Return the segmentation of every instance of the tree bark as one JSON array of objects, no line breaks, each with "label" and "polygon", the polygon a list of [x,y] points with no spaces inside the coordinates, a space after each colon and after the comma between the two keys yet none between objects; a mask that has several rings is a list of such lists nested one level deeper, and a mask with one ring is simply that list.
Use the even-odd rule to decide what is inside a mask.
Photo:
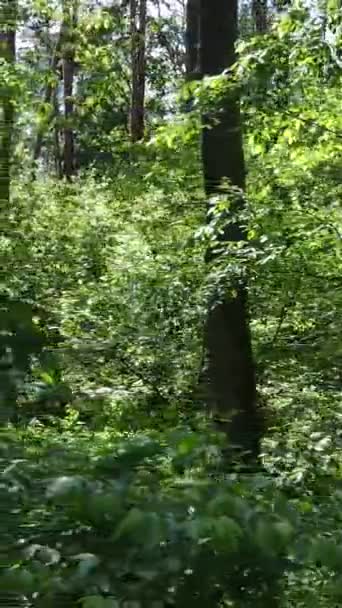
[{"label": "tree bark", "polygon": [[188,0],[186,11],[186,73],[188,81],[194,80],[201,77],[200,70],[200,0]]},{"label": "tree bark", "polygon": [[[6,88],[6,83],[1,86],[0,109],[0,209],[9,209],[10,199],[10,181],[11,159],[12,136],[14,123],[14,108],[12,96],[10,88]],[[0,59],[4,59],[7,64],[14,64],[16,57],[16,29],[17,7],[16,0],[0,0]]]},{"label": "tree bark", "polygon": [[257,34],[261,34],[266,33],[267,29],[267,0],[252,0],[252,13],[254,22],[255,30]]},{"label": "tree bark", "polygon": [[[206,358],[202,378],[206,401],[211,411],[218,421],[219,428],[227,433],[232,443],[251,453],[253,458],[258,455],[261,430],[261,426],[256,403],[256,384],[248,316],[247,287],[236,279],[232,287],[236,294],[227,293],[222,297],[215,297],[209,308],[205,330],[205,344]],[[238,92],[228,92],[220,112],[214,110],[212,115],[203,117],[202,154],[205,189],[208,199],[222,193],[222,181],[227,180],[242,192],[235,202],[235,212],[244,205],[243,191],[245,187],[245,169]],[[200,46],[201,62],[201,71],[203,75],[213,76],[218,75],[235,63],[235,45],[237,34],[237,0],[201,0],[201,42]],[[228,224],[221,238],[222,243],[237,242],[244,239],[244,231],[236,219],[233,224]],[[213,259],[213,253],[209,250],[207,260]]]},{"label": "tree bark", "polygon": [[[50,69],[49,80],[46,86],[44,97],[44,105],[51,104],[55,95],[56,86],[51,79],[51,75],[56,76],[57,79],[57,69],[61,58],[62,40],[62,27],[51,59],[50,65]],[[33,156],[35,162],[38,160],[40,156],[43,143],[44,135],[44,128],[40,128],[38,131],[37,137],[34,148],[34,152]],[[53,114],[53,110],[51,113],[51,119]]]},{"label": "tree bark", "polygon": [[131,37],[132,69],[132,87],[130,123],[131,139],[133,143],[144,139],[145,123],[145,93],[146,71],[146,32],[147,10],[146,0],[130,0]]},{"label": "tree bark", "polygon": [[73,123],[74,107],[73,95],[75,70],[75,32],[77,24],[77,19],[78,5],[77,0],[64,0],[63,31],[63,47],[62,51],[63,59],[64,108],[64,137],[63,160],[63,174],[66,179],[70,181],[75,171],[75,152]]},{"label": "tree bark", "polygon": [[54,153],[55,169],[57,177],[60,179],[63,177],[63,168],[61,152],[60,143],[60,132],[59,128],[60,118],[60,113],[58,99],[58,92],[56,87],[53,92],[54,119],[54,128],[53,126],[54,134]]}]

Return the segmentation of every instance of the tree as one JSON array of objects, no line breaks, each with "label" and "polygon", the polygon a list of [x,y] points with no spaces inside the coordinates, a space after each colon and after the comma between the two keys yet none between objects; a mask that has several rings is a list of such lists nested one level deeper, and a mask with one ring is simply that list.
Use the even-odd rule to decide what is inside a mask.
[{"label": "tree", "polygon": [[261,34],[267,32],[267,0],[252,0],[252,12],[254,23],[256,33]]},{"label": "tree", "polygon": [[10,66],[15,63],[16,51],[16,27],[17,5],[15,0],[0,0],[0,59],[3,63],[4,72],[2,78],[0,74],[0,184],[0,204],[1,208],[8,208],[10,199],[10,176],[12,135],[14,120],[14,108],[10,84]]},{"label": "tree", "polygon": [[[54,106],[54,110],[50,114],[51,120],[58,111],[57,86],[58,77],[56,72],[61,59],[62,41],[62,27],[61,29],[53,49],[49,67],[49,70],[47,82],[43,100],[45,106],[49,104]],[[38,160],[40,156],[46,127],[44,125],[39,128],[34,148],[34,161]],[[61,174],[59,170],[57,174]]]},{"label": "tree", "polygon": [[64,138],[63,161],[63,173],[66,178],[70,180],[75,170],[75,158],[74,133],[72,124],[74,112],[74,103],[73,99],[75,70],[75,37],[78,15],[78,0],[64,0],[63,9],[63,21],[62,28],[63,36],[62,40],[63,70],[64,98]]},{"label": "tree", "polygon": [[[206,358],[202,376],[206,401],[211,411],[218,417],[221,428],[228,432],[232,442],[251,452],[254,456],[258,455],[261,427],[256,401],[256,385],[247,308],[247,286],[236,278],[230,292],[221,297],[216,297],[209,307],[205,330],[205,344]],[[238,92],[229,90],[221,109],[203,117],[202,154],[205,189],[209,202],[212,197],[222,194],[222,182],[227,179],[240,193],[235,199],[233,207],[235,212],[244,206],[245,170]],[[201,0],[200,45],[201,69],[203,76],[217,76],[235,63],[235,45],[237,34],[237,0]],[[227,223],[221,238],[222,244],[243,241],[244,231],[238,220],[234,219],[231,223]],[[213,259],[213,251],[208,251],[208,261]]]},{"label": "tree", "polygon": [[132,88],[130,125],[132,142],[135,142],[143,139],[145,126],[145,97],[146,65],[146,25],[147,11],[146,0],[130,0],[131,37],[132,61]]},{"label": "tree", "polygon": [[186,11],[186,72],[188,80],[195,80],[200,74],[200,4],[199,0],[188,0]]}]

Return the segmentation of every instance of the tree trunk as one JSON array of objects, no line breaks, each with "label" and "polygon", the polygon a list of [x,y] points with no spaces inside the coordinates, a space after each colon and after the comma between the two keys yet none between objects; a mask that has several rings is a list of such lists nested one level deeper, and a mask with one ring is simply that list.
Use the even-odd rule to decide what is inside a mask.
[{"label": "tree trunk", "polygon": [[[205,330],[205,344],[206,358],[202,377],[204,382],[205,399],[211,411],[218,421],[219,428],[227,433],[232,443],[251,453],[254,458],[258,455],[261,427],[256,404],[256,386],[248,316],[246,285],[234,279],[235,296],[226,292],[223,297],[216,297],[209,308]],[[212,116],[205,116],[203,121],[202,152],[205,189],[208,199],[222,193],[222,180],[227,180],[241,191],[241,195],[235,203],[235,212],[243,205],[243,190],[245,186],[245,171],[238,92],[229,92],[220,112],[214,111]],[[237,0],[202,0],[201,9],[201,70],[204,76],[218,75],[235,62],[235,45],[237,34]],[[236,219],[233,224],[229,224],[221,238],[223,242],[238,242],[244,238],[244,232]],[[212,252],[208,252],[208,260],[213,258]]]},{"label": "tree trunk", "polygon": [[186,73],[188,81],[194,80],[201,77],[200,70],[200,0],[188,0],[186,11]]},{"label": "tree trunk", "polygon": [[146,31],[147,9],[146,0],[130,0],[131,37],[132,61],[132,85],[131,108],[130,126],[131,134],[132,143],[142,140],[144,136],[145,124],[145,97],[146,65]]},{"label": "tree trunk", "polygon": [[63,161],[63,175],[70,181],[75,171],[75,158],[73,121],[74,109],[73,93],[75,70],[75,32],[77,24],[77,1],[64,0],[63,31],[63,47],[62,51],[63,57],[63,73],[64,95],[64,138]]},{"label": "tree trunk", "polygon": [[266,33],[267,29],[267,0],[252,0],[252,13],[254,22],[255,30],[257,34],[261,34]]},{"label": "tree trunk", "polygon": [[[61,57],[62,41],[62,28],[57,40],[56,46],[53,53],[50,64],[50,71],[48,83],[47,83],[44,96],[44,107],[48,104],[52,104],[55,94],[56,86],[51,79],[51,76],[56,76],[57,80],[57,70],[59,62]],[[43,143],[45,128],[40,128],[38,132],[36,142],[34,148],[34,156],[33,154],[34,162],[38,160],[40,156]],[[51,114],[52,119],[54,112],[52,109]]]},{"label": "tree trunk", "polygon": [[[2,84],[1,89],[2,89],[0,101],[0,209],[9,209],[10,199],[10,184],[11,152],[12,136],[14,121],[14,108],[11,90]],[[14,64],[16,56],[16,27],[17,5],[15,0],[0,0],[0,59],[4,60],[8,64]]]},{"label": "tree trunk", "polygon": [[54,151],[55,171],[58,178],[61,179],[63,176],[63,168],[61,152],[60,143],[60,129],[59,131],[60,115],[58,97],[58,91],[56,87],[53,93],[54,119],[54,124],[53,128],[54,132]]}]

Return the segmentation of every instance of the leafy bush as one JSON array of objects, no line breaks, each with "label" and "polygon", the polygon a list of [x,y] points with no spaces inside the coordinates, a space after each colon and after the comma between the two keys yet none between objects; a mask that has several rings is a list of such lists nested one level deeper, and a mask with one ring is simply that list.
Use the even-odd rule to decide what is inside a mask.
[{"label": "leafy bush", "polygon": [[[189,220],[181,210],[179,219],[172,224],[169,234],[164,234],[164,225],[169,221],[175,199],[179,205],[187,203],[190,193],[180,191],[179,187],[174,191],[166,192],[151,183],[146,185],[146,191],[141,191],[140,174],[136,183],[132,177],[131,190],[123,189],[123,180],[97,182],[90,177],[72,186],[52,182],[32,184],[27,188],[19,184],[13,204],[17,211],[13,224],[14,239],[5,243],[3,255],[7,289],[18,298],[26,299],[45,308],[63,338],[59,344],[50,344],[49,353],[57,355],[63,372],[58,382],[65,382],[71,387],[76,406],[88,412],[99,403],[87,397],[103,386],[112,396],[109,400],[109,416],[116,417],[117,403],[122,401],[120,395],[129,393],[148,416],[155,410],[156,417],[164,404],[188,394],[194,381],[199,360],[197,354],[204,300],[201,288],[203,269],[200,247],[186,242],[190,237],[194,220]],[[47,384],[56,385],[51,372]],[[192,264],[198,265],[198,274],[192,271]],[[105,419],[100,412],[99,424],[104,424]],[[130,417],[133,425],[135,412]],[[142,414],[139,425],[144,424]]]},{"label": "leafy bush", "polygon": [[118,602],[135,601],[143,605],[198,605],[217,606],[224,596],[238,606],[271,606],[280,591],[281,578],[286,570],[293,568],[289,549],[294,539],[296,516],[267,481],[260,476],[250,479],[228,475],[219,482],[208,474],[217,460],[218,444],[204,436],[178,431],[164,443],[151,437],[141,436],[117,443],[112,452],[94,459],[87,473],[60,477],[51,482],[47,490],[48,513],[27,543],[17,565],[4,572],[0,583],[3,590],[20,592],[30,598],[34,606],[57,606],[62,600],[70,605],[95,606],[110,605],[108,597]]}]

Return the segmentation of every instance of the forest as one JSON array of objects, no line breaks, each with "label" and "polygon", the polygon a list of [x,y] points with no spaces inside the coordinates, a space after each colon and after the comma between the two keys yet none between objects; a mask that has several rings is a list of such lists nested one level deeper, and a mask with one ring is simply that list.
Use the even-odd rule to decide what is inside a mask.
[{"label": "forest", "polygon": [[0,599],[5,608],[342,608],[342,0],[0,0]]}]

